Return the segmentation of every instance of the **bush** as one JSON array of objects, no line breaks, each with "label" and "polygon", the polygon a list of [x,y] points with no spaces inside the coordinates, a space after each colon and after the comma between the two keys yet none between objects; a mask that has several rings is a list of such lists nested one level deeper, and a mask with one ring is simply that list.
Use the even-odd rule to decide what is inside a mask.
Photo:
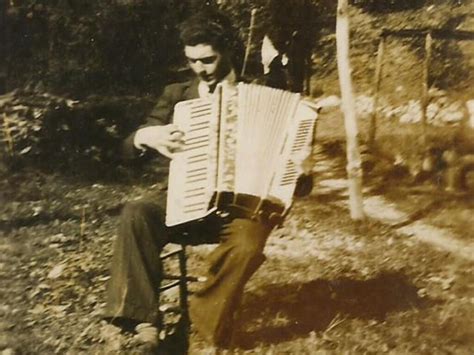
[{"label": "bush", "polygon": [[95,1],[91,0],[75,1],[52,1],[28,0],[15,7],[11,7],[8,12],[8,20],[10,37],[8,41],[9,87],[23,87],[27,81],[43,82],[49,89],[79,97],[94,93],[145,92],[158,89],[164,83],[168,69],[180,63],[181,50],[177,36],[176,25],[184,17],[186,1],[177,0]]},{"label": "bush", "polygon": [[45,93],[24,91],[19,91],[0,97],[0,111],[2,119],[2,150],[9,159],[5,159],[15,165],[22,164],[33,165],[44,168],[77,171],[82,166],[93,165],[105,168],[117,165],[120,160],[120,147],[124,138],[137,126],[153,104],[153,100],[130,96],[112,96],[102,97],[92,96],[85,100],[75,101]]},{"label": "bush", "polygon": [[[10,7],[7,15],[9,32],[7,49],[9,73],[9,88],[22,87],[29,82],[42,82],[48,90],[76,97],[84,97],[90,94],[142,93],[157,92],[169,77],[169,73],[183,65],[181,48],[178,38],[177,24],[188,14],[215,1],[195,0],[119,0],[112,1],[100,0],[67,1],[23,0]],[[301,38],[298,43],[305,52],[309,52],[317,40],[321,20],[335,17],[334,2],[327,0],[293,0],[289,1],[275,0],[224,1],[221,8],[230,15],[240,34],[242,40],[247,39],[251,8],[259,9],[250,69],[254,75],[260,72],[257,46],[265,33],[271,31],[280,43],[288,42],[295,30]],[[307,57],[307,53],[302,54],[296,57]]]}]

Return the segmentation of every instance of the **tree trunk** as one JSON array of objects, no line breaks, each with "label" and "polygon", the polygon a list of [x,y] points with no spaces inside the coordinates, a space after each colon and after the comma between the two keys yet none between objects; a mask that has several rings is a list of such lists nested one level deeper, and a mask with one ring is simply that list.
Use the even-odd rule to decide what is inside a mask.
[{"label": "tree trunk", "polygon": [[242,68],[241,72],[241,76],[244,77],[245,75],[248,62],[251,51],[252,44],[253,40],[253,35],[255,28],[255,21],[256,17],[257,9],[252,9],[251,11],[251,15],[249,29],[246,46],[244,59]]},{"label": "tree trunk", "polygon": [[358,129],[356,117],[354,97],[352,88],[351,71],[349,57],[349,31],[348,0],[338,0],[336,32],[337,48],[337,58],[338,70],[342,101],[342,105],[344,116],[347,146],[347,166],[350,212],[351,218],[355,220],[361,220],[365,218],[363,209],[362,188],[362,174],[361,161],[358,146]]}]

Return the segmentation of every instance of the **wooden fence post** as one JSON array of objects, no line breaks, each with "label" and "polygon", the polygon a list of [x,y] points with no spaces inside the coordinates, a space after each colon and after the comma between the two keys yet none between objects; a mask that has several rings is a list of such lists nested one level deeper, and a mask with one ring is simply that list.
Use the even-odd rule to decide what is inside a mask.
[{"label": "wooden fence post", "polygon": [[373,87],[373,105],[368,135],[368,141],[370,146],[374,145],[375,140],[377,125],[377,114],[379,95],[382,73],[383,61],[385,42],[386,37],[383,34],[380,38],[378,47],[375,72]]},{"label": "wooden fence post", "polygon": [[351,72],[349,56],[349,28],[348,5],[348,0],[338,0],[336,30],[337,52],[337,60],[342,102],[342,106],[344,115],[347,145],[347,165],[349,196],[350,212],[352,220],[363,220],[365,216],[363,209],[362,188],[362,172],[361,161],[358,146],[358,130],[356,116],[354,97],[352,87]]},{"label": "wooden fence post", "polygon": [[432,52],[432,36],[430,32],[425,36],[425,57],[423,71],[422,99],[422,143],[425,148],[427,144],[427,109],[430,101],[429,94],[429,69],[431,60]]}]

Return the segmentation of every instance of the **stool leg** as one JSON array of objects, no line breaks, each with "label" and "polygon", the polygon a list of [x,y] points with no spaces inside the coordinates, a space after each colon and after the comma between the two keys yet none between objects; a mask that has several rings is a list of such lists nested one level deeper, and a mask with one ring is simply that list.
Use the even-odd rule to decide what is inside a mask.
[{"label": "stool leg", "polygon": [[180,293],[180,300],[181,316],[182,318],[180,322],[182,326],[182,330],[184,333],[184,337],[183,341],[185,342],[186,351],[188,350],[189,346],[190,321],[189,314],[188,304],[187,265],[186,247],[183,245],[181,245],[181,250],[179,254],[179,263],[181,279],[179,291]]},{"label": "stool leg", "polygon": [[[179,264],[179,275],[166,275],[162,278],[165,280],[174,280],[169,284],[164,286],[160,286],[160,290],[164,291],[175,287],[179,287],[179,304],[180,320],[175,326],[174,333],[167,335],[164,342],[161,345],[159,354],[168,355],[183,355],[188,354],[189,348],[190,318],[188,308],[188,293],[187,282],[191,279],[187,277],[186,256],[186,250],[184,245],[181,245],[180,249],[161,256],[161,259],[167,259],[171,257],[177,257]],[[164,314],[161,312],[167,312],[163,309],[160,313],[164,319]],[[162,324],[166,327],[163,320],[162,319]]]}]

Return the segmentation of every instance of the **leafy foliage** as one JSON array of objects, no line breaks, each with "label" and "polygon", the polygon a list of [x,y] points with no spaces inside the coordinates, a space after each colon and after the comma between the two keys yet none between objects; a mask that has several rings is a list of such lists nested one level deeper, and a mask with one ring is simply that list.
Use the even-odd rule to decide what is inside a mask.
[{"label": "leafy foliage", "polygon": [[181,52],[176,27],[186,14],[187,1],[172,0],[62,1],[24,0],[10,3],[7,11],[8,37],[7,46],[8,88],[22,88],[0,98],[1,148],[5,160],[16,166],[26,163],[70,170],[85,163],[103,167],[119,161],[121,140],[136,128],[151,107],[157,94],[171,77],[169,73],[182,65]]},{"label": "leafy foliage", "polygon": [[151,107],[153,100],[131,96],[114,96],[102,97],[92,96],[82,101],[75,101],[62,97],[40,92],[30,91],[17,91],[0,97],[0,106],[2,130],[2,146],[6,159],[15,165],[21,162],[57,169],[80,170],[85,165],[103,169],[117,164],[120,158],[120,148],[122,140],[138,125],[145,114]]},{"label": "leafy foliage", "polygon": [[[251,78],[261,74],[259,47],[264,34],[268,34],[280,50],[288,52],[293,73],[302,82],[305,65],[309,60],[312,64],[312,93],[337,92],[334,28],[336,15],[336,0],[157,0],[18,0],[9,3],[7,10],[7,40],[8,88],[24,88],[0,99],[0,150],[13,161],[27,161],[68,168],[82,161],[116,163],[121,139],[138,126],[167,82],[181,79],[186,75],[177,30],[178,23],[188,15],[205,6],[219,6],[229,14],[243,41],[247,40],[252,8],[257,10],[256,24],[248,70]],[[370,88],[378,37],[383,27],[395,29],[414,24],[418,26],[455,29],[468,18],[469,8],[463,0],[352,0],[351,14],[353,75],[361,91]],[[430,78],[433,85],[442,89],[467,88],[469,81],[466,53],[470,47],[463,48],[452,40],[434,43]],[[423,43],[414,39],[406,43],[394,43],[393,47],[410,45],[409,51],[423,58]],[[405,71],[416,72],[416,59],[402,63]],[[405,84],[408,88],[417,85],[415,76]]]},{"label": "leafy foliage", "polygon": [[[177,34],[177,25],[187,15],[205,6],[215,5],[216,1],[188,0],[168,0],[64,1],[25,0],[13,3],[8,12],[9,38],[7,47],[9,71],[9,87],[20,87],[30,81],[41,82],[54,91],[80,96],[92,93],[155,92],[169,79],[169,73],[182,65],[181,49]],[[297,39],[297,45],[305,52],[309,52],[317,40],[321,22],[335,18],[334,2],[327,0],[294,0],[290,1],[272,0],[223,1],[220,7],[230,15],[243,40],[247,38],[250,19],[250,10],[255,7],[258,11],[251,67],[254,75],[260,71],[257,47],[265,34],[270,32],[280,47],[289,45],[295,33],[302,38]]]},{"label": "leafy foliage", "polygon": [[145,91],[159,88],[164,82],[166,72],[170,66],[178,65],[180,51],[177,37],[176,24],[184,17],[185,2],[181,1],[89,1],[56,1],[47,3],[39,0],[29,0],[9,9],[8,16],[10,28],[10,35],[8,48],[10,72],[20,74],[18,77],[11,75],[10,87],[19,87],[27,80],[41,81],[54,90],[79,95],[95,92],[120,92],[134,90]]}]

